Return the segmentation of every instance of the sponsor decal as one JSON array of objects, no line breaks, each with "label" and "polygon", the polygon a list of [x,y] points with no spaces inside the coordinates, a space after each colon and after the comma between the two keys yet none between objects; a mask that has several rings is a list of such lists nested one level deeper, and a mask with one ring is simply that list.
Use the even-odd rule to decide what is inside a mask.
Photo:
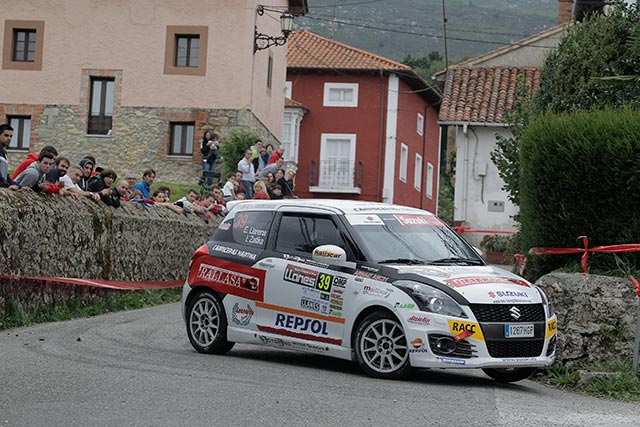
[{"label": "sponsor decal", "polygon": [[450,277],[451,273],[442,269],[437,268],[433,267],[415,266],[411,266],[407,267],[403,267],[398,269],[399,274],[408,274],[412,273],[426,276],[445,277]]},{"label": "sponsor decal", "polygon": [[409,322],[413,323],[426,325],[430,324],[431,320],[431,319],[425,316],[421,316],[413,315],[406,320]]},{"label": "sponsor decal", "polygon": [[528,299],[530,298],[527,292],[521,291],[497,291],[495,292],[491,291],[487,293],[491,298],[502,297],[526,298]]},{"label": "sponsor decal", "polygon": [[333,322],[343,324],[345,323],[345,319],[341,318],[336,318],[320,314],[306,312],[301,310],[275,305],[270,304],[262,302],[256,302],[256,306],[268,310],[273,310],[273,311],[290,313],[294,315],[307,317],[311,318],[318,319],[329,322]]},{"label": "sponsor decal", "polygon": [[343,299],[343,291],[339,292],[335,292],[335,289],[330,295],[332,301],[342,301]]},{"label": "sponsor decal", "polygon": [[229,230],[231,226],[231,223],[229,222],[224,222],[220,224],[219,223],[218,229],[225,231]]},{"label": "sponsor decal", "polygon": [[387,205],[389,206],[368,205],[370,206],[362,207],[354,207],[353,210],[354,212],[358,212],[377,211],[382,212],[399,211],[406,210],[406,208],[399,206]]},{"label": "sponsor decal", "polygon": [[325,314],[329,313],[328,312],[329,308],[326,302],[322,303],[316,300],[307,299],[302,297],[301,302],[301,308]]},{"label": "sponsor decal", "polygon": [[308,299],[315,301],[328,301],[329,299],[329,295],[321,292],[317,290],[313,289],[306,288],[302,288],[302,297]]},{"label": "sponsor decal", "polygon": [[502,277],[461,277],[459,278],[444,279],[444,282],[449,285],[455,288],[475,285],[490,284],[515,284],[520,286],[531,287],[526,281],[518,279]]},{"label": "sponsor decal", "polygon": [[331,303],[329,307],[335,310],[342,310],[343,308],[342,302],[338,303]]},{"label": "sponsor decal", "polygon": [[313,253],[314,256],[329,258],[331,258],[335,259],[340,258],[340,254],[332,252],[328,250],[315,250]]},{"label": "sponsor decal", "polygon": [[423,349],[409,349],[409,353],[427,353],[430,351],[426,348],[421,348]]},{"label": "sponsor decal", "polygon": [[[333,279],[332,286],[334,287],[333,291],[336,292],[343,292],[343,290],[346,286],[347,280],[347,278],[339,276],[334,276]],[[343,288],[341,289],[335,289],[336,287],[339,288]]]},{"label": "sponsor decal", "polygon": [[466,365],[466,361],[461,359],[448,358],[444,357],[437,357],[437,359],[444,363],[460,365]]},{"label": "sponsor decal", "polygon": [[369,215],[345,215],[348,222],[352,225],[383,225],[384,223],[380,218],[380,217],[374,214]]},{"label": "sponsor decal", "polygon": [[328,335],[327,328],[327,322],[316,319],[311,319],[289,314],[276,313],[275,326],[304,332],[308,331],[317,334],[324,335]]},{"label": "sponsor decal", "polygon": [[409,303],[403,303],[397,302],[394,304],[394,308],[403,309],[411,309],[415,308],[415,304]]},{"label": "sponsor decal", "polygon": [[502,358],[501,360],[508,363],[511,362],[530,362],[535,361],[538,359],[535,357],[524,357],[522,358]]},{"label": "sponsor decal", "polygon": [[463,341],[466,338],[472,335],[472,332],[468,330],[464,330],[464,331],[454,337],[454,341],[457,342]]},{"label": "sponsor decal", "polygon": [[243,326],[245,326],[249,324],[254,313],[253,309],[248,305],[244,308],[240,307],[238,302],[232,307],[232,319],[233,323]]},{"label": "sponsor decal", "polygon": [[311,259],[299,257],[300,256],[286,254],[282,254],[282,257],[287,260],[294,262],[302,263],[317,267],[326,268],[330,265],[326,263],[324,263],[318,262]]},{"label": "sponsor decal", "polygon": [[305,343],[300,343],[281,339],[281,338],[268,337],[263,335],[256,335],[256,336],[263,344],[268,345],[275,346],[292,349],[294,350],[309,351],[320,353],[326,353],[330,348],[317,345]]},{"label": "sponsor decal", "polygon": [[452,320],[448,320],[450,331],[453,335],[458,335],[463,332],[467,331],[471,333],[469,336],[472,338],[479,340],[484,340],[481,328],[477,323],[461,321]]},{"label": "sponsor decal", "polygon": [[552,336],[556,333],[557,329],[557,320],[553,319],[555,320],[550,320],[547,324],[546,339],[550,338]]},{"label": "sponsor decal", "polygon": [[253,300],[260,301],[263,299],[265,271],[237,263],[216,258],[206,257],[201,257],[196,260],[190,269],[188,282],[195,285],[206,286],[223,293],[234,295]]},{"label": "sponsor decal", "polygon": [[386,298],[390,295],[390,291],[385,289],[372,288],[371,286],[365,285],[363,289],[363,294],[368,295],[376,296],[377,297]]},{"label": "sponsor decal", "polygon": [[329,311],[329,315],[332,316],[341,317],[342,315],[342,311],[338,311],[330,308]]},{"label": "sponsor decal", "polygon": [[309,287],[315,287],[318,276],[318,272],[314,270],[300,267],[290,264],[286,266],[283,278],[283,280],[297,284]]},{"label": "sponsor decal", "polygon": [[205,264],[201,264],[198,269],[197,278],[204,281],[211,282],[233,287],[246,289],[252,292],[257,292],[260,284],[260,278],[254,277],[218,267]]},{"label": "sponsor decal", "polygon": [[392,215],[399,221],[402,226],[444,226],[443,222],[438,218],[434,216],[428,215],[399,214]]},{"label": "sponsor decal", "polygon": [[410,342],[415,350],[423,347],[424,344],[422,339],[420,338],[416,338]]},{"label": "sponsor decal", "polygon": [[360,281],[362,281],[357,279],[360,278],[367,278],[378,281],[383,282],[388,282],[389,278],[388,277],[377,274],[372,273],[360,270],[356,270],[354,273],[355,277],[356,275],[356,280]]},{"label": "sponsor decal", "polygon": [[257,254],[243,250],[240,250],[226,246],[222,245],[215,245],[212,247],[212,251],[235,256],[236,257],[253,260],[256,260]]}]

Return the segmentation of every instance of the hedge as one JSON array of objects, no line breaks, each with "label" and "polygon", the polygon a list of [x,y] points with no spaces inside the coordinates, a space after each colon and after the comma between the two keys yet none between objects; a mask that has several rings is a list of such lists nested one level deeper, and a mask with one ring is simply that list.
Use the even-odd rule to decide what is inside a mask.
[{"label": "hedge", "polygon": [[[521,139],[520,165],[521,169],[520,196],[520,215],[523,251],[536,246],[557,247],[583,247],[577,238],[583,235],[589,236],[589,246],[629,243],[640,243],[640,110],[626,109],[595,111],[556,115],[550,112],[537,117],[524,132]],[[579,255],[561,256],[545,256],[532,264],[532,275],[544,274],[570,261],[579,259]],[[611,254],[592,254],[589,259],[590,266],[605,268],[615,266],[615,257]],[[639,265],[640,256],[636,254],[619,255],[632,267]]]}]

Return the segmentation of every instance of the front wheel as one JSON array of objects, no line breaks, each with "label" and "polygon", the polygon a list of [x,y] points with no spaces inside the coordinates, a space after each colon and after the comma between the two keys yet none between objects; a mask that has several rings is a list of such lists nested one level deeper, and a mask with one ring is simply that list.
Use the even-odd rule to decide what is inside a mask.
[{"label": "front wheel", "polygon": [[402,326],[394,316],[386,312],[379,311],[369,315],[358,325],[355,342],[357,362],[366,374],[373,377],[387,379],[399,379],[405,377],[411,369],[409,362],[409,350]]},{"label": "front wheel", "polygon": [[497,368],[493,369],[489,368],[483,368],[482,370],[489,376],[495,380],[499,382],[507,382],[505,383],[516,382],[528,378],[536,371],[536,368]]},{"label": "front wheel", "polygon": [[187,314],[187,329],[188,337],[194,349],[201,353],[218,354],[223,354],[231,350],[235,343],[227,341],[227,322],[225,310],[219,298],[215,295],[207,291],[199,293],[192,298],[188,305]]}]

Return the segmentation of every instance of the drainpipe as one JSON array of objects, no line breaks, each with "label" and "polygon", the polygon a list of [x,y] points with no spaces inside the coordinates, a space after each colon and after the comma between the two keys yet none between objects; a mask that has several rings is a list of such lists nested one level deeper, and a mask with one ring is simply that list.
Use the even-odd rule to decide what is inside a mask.
[{"label": "drainpipe", "polygon": [[380,94],[381,102],[380,106],[379,141],[379,148],[378,157],[376,191],[376,202],[382,202],[383,200],[381,186],[382,186],[381,181],[383,178],[383,161],[385,145],[385,116],[386,94],[384,74],[382,70],[379,71],[380,79]]},{"label": "drainpipe", "polygon": [[468,192],[468,187],[469,165],[469,142],[468,127],[468,123],[465,123],[462,130],[465,137],[465,150],[463,162],[464,170],[463,190],[462,217],[463,221],[467,221],[467,214]]},{"label": "drainpipe", "polygon": [[[426,152],[427,138],[428,109],[428,105],[425,105],[424,110],[424,120],[422,132],[422,169],[420,172],[421,179],[420,186],[420,209],[423,209],[423,204],[425,196],[426,176],[423,172],[427,163]],[[437,203],[435,209],[437,212]],[[438,178],[436,178],[437,183]]]}]

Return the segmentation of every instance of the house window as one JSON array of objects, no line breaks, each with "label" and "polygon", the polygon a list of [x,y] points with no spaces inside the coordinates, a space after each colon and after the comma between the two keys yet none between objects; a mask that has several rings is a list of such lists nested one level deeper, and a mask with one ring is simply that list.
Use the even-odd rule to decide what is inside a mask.
[{"label": "house window", "polygon": [[268,58],[267,80],[267,88],[271,90],[272,85],[273,69],[273,59],[271,55]]},{"label": "house window", "polygon": [[423,135],[424,129],[424,117],[422,114],[418,113],[417,118],[417,132],[419,135]]},{"label": "house window", "polygon": [[324,95],[323,106],[332,107],[358,107],[358,84],[353,83],[325,83],[324,88]]},{"label": "house window", "polygon": [[30,144],[31,116],[8,116],[8,122],[14,130],[12,138],[8,148],[13,150],[28,151]]},{"label": "house window", "polygon": [[174,75],[182,75],[205,76],[207,55],[208,26],[167,26],[164,73]]},{"label": "house window", "polygon": [[200,39],[199,35],[176,35],[176,53],[174,66],[179,67],[197,67],[199,63]]},{"label": "house window", "polygon": [[423,161],[422,156],[416,154],[415,160],[414,179],[414,187],[417,191],[421,189],[422,171],[422,167]]},{"label": "house window", "polygon": [[42,70],[42,65],[44,34],[44,21],[34,21],[4,20],[5,25],[2,64],[3,69],[32,70]]},{"label": "house window", "polygon": [[112,121],[114,105],[114,92],[115,82],[113,78],[105,78],[91,77],[91,91],[87,134],[107,135],[112,127]]},{"label": "house window", "polygon": [[191,156],[193,153],[195,122],[172,122],[170,125],[171,134],[170,139],[169,155],[180,156]]},{"label": "house window", "polygon": [[406,182],[407,178],[407,173],[408,153],[408,149],[407,145],[401,143],[400,156],[399,174],[399,178],[402,182]]},{"label": "house window", "polygon": [[319,179],[318,183],[320,187],[330,187],[355,188],[354,180],[356,163],[355,159],[356,139],[356,134],[322,134],[321,139],[321,147],[319,167]]},{"label": "house window", "polygon": [[285,84],[285,98],[293,99],[292,98],[292,82],[290,81],[286,81]]},{"label": "house window", "polygon": [[427,165],[427,169],[426,194],[428,198],[433,199],[434,174],[434,165],[428,162]]}]

